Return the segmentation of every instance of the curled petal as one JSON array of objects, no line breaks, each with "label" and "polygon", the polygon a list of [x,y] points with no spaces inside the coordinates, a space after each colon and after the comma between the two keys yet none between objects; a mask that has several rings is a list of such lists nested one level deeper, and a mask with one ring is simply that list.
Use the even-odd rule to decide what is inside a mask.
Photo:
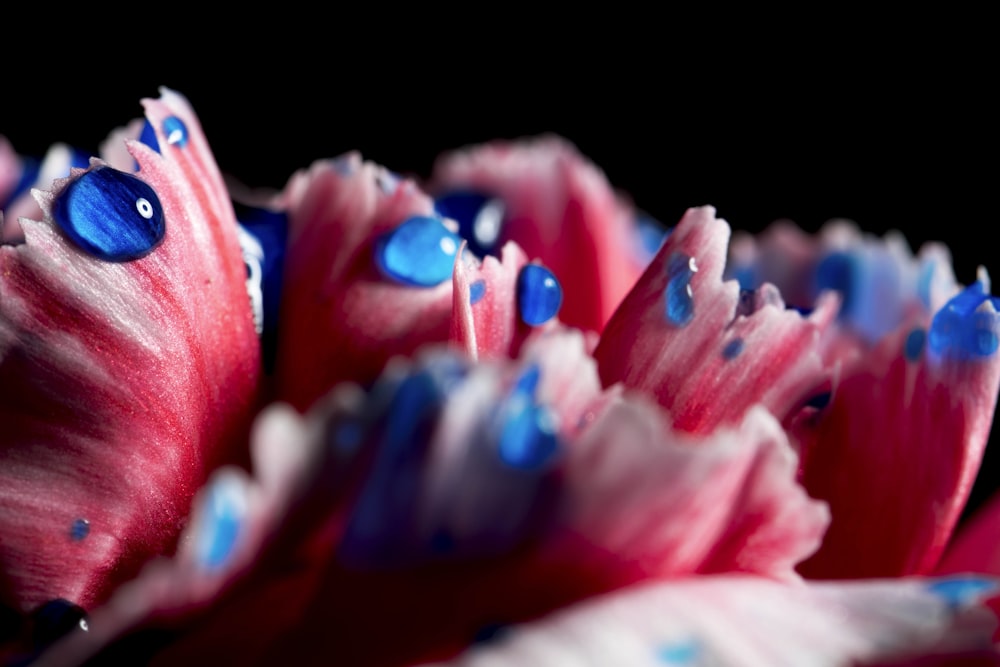
[{"label": "curled petal", "polygon": [[973,597],[957,608],[937,592],[948,580],[876,580],[838,584],[784,585],[755,577],[716,576],[682,581],[657,583],[634,587],[579,604],[530,624],[501,628],[492,640],[474,647],[452,661],[433,663],[438,667],[471,667],[557,664],[569,667],[599,664],[631,665],[738,665],[768,667],[785,664],[806,667],[865,665],[994,665],[1000,657],[990,638],[997,619]]},{"label": "curled petal", "polygon": [[636,252],[638,236],[631,207],[615,193],[600,170],[580,155],[574,146],[559,137],[550,135],[518,142],[497,142],[467,148],[442,155],[436,163],[428,189],[437,196],[457,191],[471,191],[500,199],[504,210],[503,225],[495,244],[498,248],[507,240],[515,240],[529,258],[537,258],[554,272],[559,281],[568,287],[561,319],[570,326],[599,332],[642,271],[644,264]]},{"label": "curled petal", "polygon": [[[0,248],[0,436],[0,564],[10,580],[14,607],[25,612],[50,599],[65,598],[87,609],[104,600],[117,584],[132,577],[146,559],[172,550],[194,493],[214,465],[237,458],[257,396],[259,348],[248,308],[235,221],[214,162],[195,115],[182,96],[162,88],[160,99],[144,101],[147,116],[156,128],[164,117],[182,117],[191,136],[187,147],[159,155],[138,143],[127,144],[141,170],[134,177],[95,160],[89,168],[57,181],[51,192],[36,190],[44,219],[22,219],[25,242]],[[89,218],[87,209],[66,209],[64,198],[75,185],[105,178],[155,197],[156,204],[141,196],[130,215],[142,219],[162,212],[164,237],[142,257],[131,261],[107,261],[73,241],[53,215],[70,216],[69,223],[102,223],[116,218]]]},{"label": "curled petal", "polygon": [[819,337],[836,312],[836,298],[825,299],[808,319],[786,308],[775,288],[765,284],[755,292],[741,291],[737,281],[723,281],[730,227],[716,216],[713,207],[689,209],[608,324],[594,352],[605,387],[617,382],[650,395],[671,414],[673,425],[684,432],[708,433],[723,424],[738,424],[751,405],[760,402],[783,421],[793,416],[811,394],[830,380],[819,353]]},{"label": "curled petal", "polygon": [[[383,168],[363,160],[353,152],[336,160],[321,161],[294,175],[274,204],[277,209],[287,211],[289,227],[276,375],[276,396],[304,410],[340,381],[373,382],[390,356],[412,353],[421,344],[448,340],[452,300],[451,281],[444,279],[434,286],[418,287],[389,279],[378,270],[375,257],[379,240],[413,216],[433,216],[432,201],[409,180],[400,180]],[[447,278],[451,277],[452,264],[448,264]]]}]

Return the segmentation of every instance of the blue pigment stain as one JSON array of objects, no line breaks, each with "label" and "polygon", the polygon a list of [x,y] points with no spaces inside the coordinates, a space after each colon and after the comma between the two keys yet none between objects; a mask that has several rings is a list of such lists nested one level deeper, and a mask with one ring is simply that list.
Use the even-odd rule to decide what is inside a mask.
[{"label": "blue pigment stain", "polygon": [[907,336],[904,346],[904,353],[906,358],[911,361],[915,361],[919,359],[923,351],[926,340],[926,332],[920,328],[914,328]]},{"label": "blue pigment stain", "polygon": [[695,639],[678,642],[661,646],[657,649],[656,654],[659,662],[669,665],[674,665],[678,666],[694,664],[699,658],[701,654],[701,646]]},{"label": "blue pigment stain", "polygon": [[744,341],[740,338],[735,338],[727,343],[724,347],[722,354],[725,359],[730,360],[738,356],[744,350]]},{"label": "blue pigment stain", "polygon": [[423,287],[433,287],[451,278],[456,254],[461,244],[461,238],[448,229],[439,217],[415,216],[406,220],[395,229],[384,236],[376,243],[375,262],[384,275],[404,285]]},{"label": "blue pigment stain", "polygon": [[202,510],[201,525],[197,541],[199,561],[205,566],[211,569],[216,569],[225,565],[231,555],[240,534],[245,514],[245,502],[242,489],[235,483],[217,479],[211,489]]},{"label": "blue pigment stain", "polygon": [[981,359],[993,355],[1000,346],[1000,315],[995,312],[990,312],[989,307],[984,305],[989,300],[994,310],[1000,308],[1000,299],[990,296],[982,282],[977,281],[954,297],[934,315],[927,337],[928,346],[936,354],[955,359]]},{"label": "blue pigment stain", "polygon": [[926,590],[944,600],[953,611],[977,603],[984,598],[989,596],[1000,588],[1000,584],[997,580],[969,575],[944,578],[935,580],[927,585]]},{"label": "blue pigment stain", "polygon": [[667,284],[664,294],[666,319],[671,323],[677,326],[685,326],[692,321],[694,314],[694,300],[690,282],[697,269],[693,258],[681,253],[675,253],[670,258],[667,265]]},{"label": "blue pigment stain", "polygon": [[558,312],[561,305],[563,296],[561,286],[553,273],[548,269],[538,264],[527,264],[520,272],[517,283],[517,301],[521,319],[530,326],[537,326],[543,324],[553,318]]},{"label": "blue pigment stain", "polygon": [[451,219],[458,223],[459,233],[467,242],[467,248],[477,256],[497,255],[504,224],[505,206],[502,200],[485,193],[471,190],[460,190],[446,193],[436,198],[434,204],[436,212],[440,215]]},{"label": "blue pigment stain", "polygon": [[72,524],[69,533],[72,540],[77,542],[82,540],[87,537],[90,531],[90,524],[88,520],[81,518],[77,518]]},{"label": "blue pigment stain", "polygon": [[143,181],[127,173],[108,167],[98,167],[82,174],[68,184],[56,199],[53,208],[53,217],[65,234],[79,247],[93,256],[106,261],[126,261],[140,258],[148,254],[162,241],[165,231],[164,212],[155,191]]},{"label": "blue pigment stain", "polygon": [[474,305],[482,299],[486,291],[486,285],[484,280],[478,280],[470,284],[469,300],[470,305]]}]

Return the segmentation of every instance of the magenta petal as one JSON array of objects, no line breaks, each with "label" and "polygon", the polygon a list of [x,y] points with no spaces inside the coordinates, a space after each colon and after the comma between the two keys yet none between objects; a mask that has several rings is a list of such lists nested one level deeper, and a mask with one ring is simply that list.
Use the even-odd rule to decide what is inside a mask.
[{"label": "magenta petal", "polygon": [[413,287],[393,282],[378,273],[374,259],[375,245],[380,235],[397,227],[410,216],[432,214],[432,202],[409,180],[397,180],[393,174],[353,153],[334,160],[321,161],[294,175],[277,201],[278,207],[288,211],[289,225],[276,378],[276,396],[304,410],[341,380],[367,384],[376,379],[389,357],[411,353],[427,342],[443,342],[448,339],[452,304],[452,281],[445,281],[435,287]]},{"label": "magenta petal", "polygon": [[222,181],[194,113],[181,96],[163,88],[160,99],[144,100],[147,117],[155,128],[170,114],[182,118],[191,137],[186,149],[157,154],[138,142],[128,146],[140,166],[138,177],[157,192],[167,225],[164,240],[149,255],[131,262],[105,262],[72,245],[50,216],[54,199],[73,181],[104,165],[99,161],[54,184],[52,192],[37,191],[45,217],[42,221],[23,220],[25,243],[0,247],[0,423],[0,564],[12,584],[13,605],[24,612],[58,596],[88,608],[106,598],[116,585],[132,577],[147,558],[172,551],[193,494],[218,462],[237,459],[256,399],[260,348],[249,312],[235,221]]},{"label": "magenta petal", "polygon": [[[594,353],[605,387],[618,382],[651,395],[670,413],[675,429],[706,434],[723,424],[737,424],[751,405],[761,403],[782,421],[796,413],[810,393],[830,380],[819,353],[819,337],[835,314],[836,298],[824,299],[808,319],[785,307],[776,289],[766,284],[755,292],[741,294],[738,282],[722,280],[730,231],[727,222],[716,218],[712,206],[689,210],[609,322]],[[672,295],[680,299],[690,298],[691,321],[674,323],[666,311]],[[678,261],[690,275],[689,284],[670,284]],[[691,297],[684,297],[687,286]]]},{"label": "magenta petal", "polygon": [[599,332],[644,268],[635,251],[637,240],[631,207],[620,199],[597,167],[588,161],[568,141],[550,135],[516,142],[495,142],[443,154],[436,163],[429,188],[434,194],[468,188],[501,198],[507,211],[501,241],[514,240],[530,259],[536,259],[552,270],[566,289],[561,318],[567,325]]}]

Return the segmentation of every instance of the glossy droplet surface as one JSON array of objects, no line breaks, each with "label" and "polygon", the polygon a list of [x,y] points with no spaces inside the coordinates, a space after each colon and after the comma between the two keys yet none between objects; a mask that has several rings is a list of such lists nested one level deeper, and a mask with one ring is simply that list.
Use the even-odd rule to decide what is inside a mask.
[{"label": "glossy droplet surface", "polygon": [[688,256],[681,253],[675,253],[669,260],[667,266],[667,283],[664,294],[665,308],[665,316],[668,322],[676,326],[685,326],[693,320],[695,308],[691,280],[697,268],[694,258]]},{"label": "glossy droplet surface", "polygon": [[486,291],[486,285],[484,280],[478,280],[470,284],[470,293],[469,295],[470,305],[474,305],[482,299]]},{"label": "glossy droplet surface", "polygon": [[77,630],[88,631],[87,614],[81,607],[65,599],[58,598],[49,601],[38,608],[32,613],[32,641],[36,648],[45,648],[72,631]]},{"label": "glossy droplet surface", "polygon": [[72,524],[70,528],[70,536],[73,541],[81,541],[89,535],[90,529],[90,524],[88,520],[81,518],[77,518]]},{"label": "glossy droplet surface", "polygon": [[93,256],[106,261],[126,261],[140,258],[148,254],[162,241],[165,231],[164,212],[155,191],[139,178],[109,167],[99,167],[83,173],[65,187],[54,202],[53,217],[65,234],[79,247]]},{"label": "glossy droplet surface", "polygon": [[934,315],[926,340],[930,349],[936,354],[956,359],[980,359],[993,355],[1000,346],[1000,317],[995,310],[1000,307],[1000,299],[990,296],[986,287],[981,281],[977,281],[954,297]]},{"label": "glossy droplet surface", "polygon": [[200,564],[210,569],[220,568],[228,562],[239,537],[247,509],[247,502],[243,485],[233,476],[220,476],[212,482],[201,508],[200,521],[196,537],[196,558]]},{"label": "glossy droplet surface", "polygon": [[468,249],[478,257],[497,254],[503,229],[506,206],[502,200],[484,193],[470,190],[462,190],[443,194],[435,199],[435,209],[441,216],[449,218],[458,223],[460,235],[466,240]]},{"label": "glossy droplet surface", "polygon": [[446,227],[441,219],[434,217],[416,216],[408,219],[391,232],[381,238],[376,245],[375,262],[384,275],[402,284],[423,287],[433,287],[451,278],[456,254],[461,244],[461,238]]},{"label": "glossy droplet surface", "polygon": [[927,590],[945,601],[951,609],[956,610],[977,603],[996,592],[1000,588],[1000,584],[997,580],[971,575],[937,579],[927,585]]},{"label": "glossy droplet surface", "polygon": [[561,286],[555,276],[549,269],[537,264],[527,264],[520,272],[517,283],[517,300],[521,319],[530,326],[537,326],[543,324],[556,316],[561,306],[563,296]]}]

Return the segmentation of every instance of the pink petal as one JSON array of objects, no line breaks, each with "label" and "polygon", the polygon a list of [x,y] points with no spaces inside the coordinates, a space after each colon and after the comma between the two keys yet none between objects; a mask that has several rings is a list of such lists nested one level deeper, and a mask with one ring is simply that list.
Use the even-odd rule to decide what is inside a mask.
[{"label": "pink petal", "polygon": [[[974,482],[988,437],[1000,384],[1000,356],[995,353],[983,357],[962,358],[962,350],[936,350],[930,345],[907,352],[910,332],[926,332],[930,317],[918,312],[853,363],[845,363],[830,405],[819,414],[813,425],[795,431],[803,445],[803,483],[811,494],[830,503],[834,520],[819,552],[800,569],[810,577],[854,577],[931,573],[949,538]],[[1000,329],[993,303],[987,298],[976,312],[990,324],[984,333],[995,337]]]},{"label": "pink petal", "polygon": [[974,512],[970,518],[956,530],[955,534],[935,569],[936,573],[942,574],[972,572],[1000,575],[1000,495],[995,495]]},{"label": "pink petal", "polygon": [[12,604],[23,612],[59,596],[88,608],[104,600],[118,584],[134,576],[143,561],[172,550],[194,492],[218,462],[235,458],[247,430],[257,391],[259,346],[250,317],[235,222],[220,176],[194,113],[181,96],[163,88],[160,99],[144,101],[147,117],[156,129],[168,115],[182,118],[190,137],[185,149],[171,147],[162,157],[138,142],[128,146],[141,168],[138,176],[156,191],[165,212],[166,234],[161,245],[142,259],[121,263],[99,261],[68,241],[48,215],[54,199],[82,170],[38,196],[45,218],[41,221],[23,220],[25,243],[0,247],[0,445],[0,563],[11,583]]},{"label": "pink petal", "polygon": [[352,153],[333,161],[321,161],[294,175],[275,204],[289,214],[289,229],[277,364],[276,396],[304,410],[341,380],[367,384],[375,379],[391,356],[410,354],[424,343],[448,340],[453,291],[449,280],[428,289],[399,285],[383,277],[376,268],[374,254],[377,238],[413,215],[432,215],[432,202],[410,180],[397,181],[394,175]]},{"label": "pink petal", "polygon": [[838,584],[784,585],[755,577],[716,576],[638,586],[586,601],[530,624],[505,628],[491,641],[471,648],[453,661],[434,663],[438,667],[497,667],[528,665],[561,665],[567,667],[590,665],[715,665],[820,667],[864,664],[996,665],[1000,657],[990,638],[997,619],[974,599],[956,608],[931,591],[938,580],[876,580]]},{"label": "pink petal", "polygon": [[[807,319],[785,307],[774,286],[764,285],[755,293],[742,293],[736,281],[723,281],[730,226],[716,217],[711,206],[689,210],[605,328],[595,353],[605,387],[620,381],[627,387],[647,393],[669,412],[675,429],[697,433],[709,433],[719,426],[737,424],[752,405],[760,403],[782,420],[792,417],[813,393],[829,382],[829,372],[823,365],[819,345],[820,335],[832,319],[837,303],[835,298],[824,299]],[[670,278],[676,271],[692,271],[689,282],[692,316],[688,323],[673,323],[666,311],[672,293],[684,311],[684,278]]]},{"label": "pink petal", "polygon": [[631,207],[618,197],[600,170],[586,159],[568,142],[556,136],[548,135],[534,139],[511,142],[499,141],[443,154],[435,165],[429,189],[434,194],[469,188],[498,197],[505,203],[506,215],[500,242],[514,239],[530,259],[537,259],[551,269],[563,285],[567,286],[561,318],[568,325],[588,330],[600,331],[624,296],[641,273],[643,265],[635,253],[636,238]]}]

